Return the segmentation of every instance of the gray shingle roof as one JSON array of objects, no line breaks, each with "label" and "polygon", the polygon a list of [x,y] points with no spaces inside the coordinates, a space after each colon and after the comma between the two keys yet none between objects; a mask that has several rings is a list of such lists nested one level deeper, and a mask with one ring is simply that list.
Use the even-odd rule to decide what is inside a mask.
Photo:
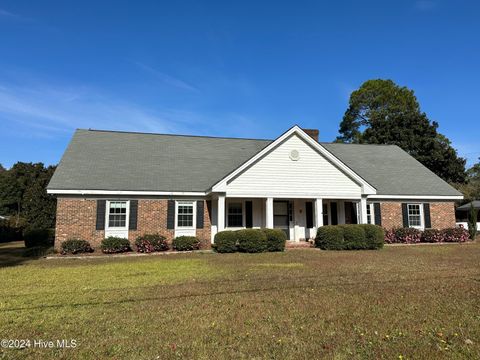
[{"label": "gray shingle roof", "polygon": [[473,201],[458,207],[457,210],[462,211],[469,211],[471,207],[472,202],[475,209],[480,209],[480,200],[475,200]]},{"label": "gray shingle roof", "polygon": [[[90,130],[77,130],[74,135],[47,189],[72,190],[113,190],[136,191],[205,191],[268,145],[273,140],[262,140],[136,133]],[[321,143],[324,147],[377,189],[377,193],[383,195],[462,195],[397,146]]]},{"label": "gray shingle roof", "polygon": [[399,147],[395,145],[372,145],[354,144],[322,143],[323,146],[369,183],[376,188],[378,195],[410,195],[433,196],[437,195],[446,196],[458,196],[463,195]]},{"label": "gray shingle roof", "polygon": [[241,139],[203,137],[103,131],[77,130],[58,166],[48,186],[49,189],[72,189],[142,191],[205,191],[222,178],[269,144],[272,141]]}]

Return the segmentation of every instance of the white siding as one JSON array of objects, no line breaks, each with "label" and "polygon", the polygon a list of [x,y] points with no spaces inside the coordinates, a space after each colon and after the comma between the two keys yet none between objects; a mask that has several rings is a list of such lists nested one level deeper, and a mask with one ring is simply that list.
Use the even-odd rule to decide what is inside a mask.
[{"label": "white siding", "polygon": [[[354,181],[326,159],[302,139],[294,134],[273,150],[227,184],[227,196],[238,196],[245,195],[266,197],[271,196],[278,198],[282,196],[291,197],[295,196],[306,197],[328,197],[333,198],[344,197],[359,198],[361,194],[361,186]],[[290,159],[291,150],[298,150],[300,160],[294,161]]]}]

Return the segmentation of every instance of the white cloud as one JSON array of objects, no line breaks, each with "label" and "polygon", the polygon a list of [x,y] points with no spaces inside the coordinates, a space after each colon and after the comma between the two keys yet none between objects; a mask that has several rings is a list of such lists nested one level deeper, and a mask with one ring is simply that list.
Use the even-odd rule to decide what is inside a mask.
[{"label": "white cloud", "polygon": [[28,84],[21,86],[4,84],[0,85],[0,123],[15,124],[32,132],[32,135],[45,136],[46,133],[54,136],[60,132],[69,132],[76,128],[116,129],[121,130],[160,132],[174,132],[180,130],[191,114],[178,114],[174,111],[154,111],[129,102],[119,100],[90,88],[82,87],[66,87],[36,84]]},{"label": "white cloud", "polygon": [[194,92],[198,92],[198,89],[194,86],[184,81],[172,76],[165,73],[159,71],[147,65],[140,62],[133,63],[143,70],[149,73],[162,82],[169,85],[180,89]]}]

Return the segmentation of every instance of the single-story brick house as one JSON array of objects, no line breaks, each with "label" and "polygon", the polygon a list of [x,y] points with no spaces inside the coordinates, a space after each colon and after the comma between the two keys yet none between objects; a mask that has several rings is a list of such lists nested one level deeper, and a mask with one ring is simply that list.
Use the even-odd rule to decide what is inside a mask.
[{"label": "single-story brick house", "polygon": [[208,247],[217,232],[227,229],[254,228],[278,228],[284,230],[289,240],[300,241],[314,237],[318,227],[328,224],[373,223],[386,227],[446,228],[455,226],[454,202],[464,198],[461,194],[397,146],[326,143],[318,142],[318,130],[304,130],[294,126],[274,140],[246,139],[90,130],[77,130],[74,135],[48,186],[48,193],[57,196],[56,246],[68,238],[83,238],[98,246],[102,239],[109,236],[120,236],[132,240],[146,233],[161,233],[169,239],[183,235],[194,235],[201,239]]}]

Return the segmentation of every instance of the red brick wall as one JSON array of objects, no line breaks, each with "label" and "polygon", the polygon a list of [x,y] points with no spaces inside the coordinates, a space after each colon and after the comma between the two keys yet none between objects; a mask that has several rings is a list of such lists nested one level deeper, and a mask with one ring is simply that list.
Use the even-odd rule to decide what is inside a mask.
[{"label": "red brick wall", "polygon": [[440,229],[452,227],[456,227],[455,212],[455,206],[453,202],[439,202],[430,204],[431,222],[432,228]]},{"label": "red brick wall", "polygon": [[57,208],[55,242],[55,247],[59,249],[61,242],[62,242],[70,238],[78,238],[87,240],[95,247],[99,246],[104,236],[104,230],[98,231],[95,229],[96,223],[96,200],[72,198],[57,198]]},{"label": "red brick wall", "polygon": [[380,202],[380,209],[382,221],[382,226],[387,229],[403,227],[402,206],[400,202]]},{"label": "red brick wall", "polygon": [[[58,249],[61,243],[70,238],[81,238],[89,241],[92,246],[98,248],[105,235],[104,230],[96,230],[96,213],[97,201],[93,199],[65,198],[58,198],[57,203],[56,237],[55,244]],[[137,230],[129,230],[129,240],[133,244],[137,236],[149,233],[158,233],[166,237],[169,242],[173,241],[174,233],[174,229],[167,229],[166,223],[167,219],[167,208],[168,200],[164,199],[140,199],[138,203],[137,226]],[[195,230],[197,237],[201,240],[202,248],[210,248],[211,240],[211,227],[210,212],[205,200],[204,213],[204,228]]]},{"label": "red brick wall", "polygon": [[[435,202],[430,204],[431,228],[440,229],[451,227],[455,227],[455,210],[453,202]],[[380,202],[381,209],[382,225],[386,229],[403,227],[402,202]]]}]

